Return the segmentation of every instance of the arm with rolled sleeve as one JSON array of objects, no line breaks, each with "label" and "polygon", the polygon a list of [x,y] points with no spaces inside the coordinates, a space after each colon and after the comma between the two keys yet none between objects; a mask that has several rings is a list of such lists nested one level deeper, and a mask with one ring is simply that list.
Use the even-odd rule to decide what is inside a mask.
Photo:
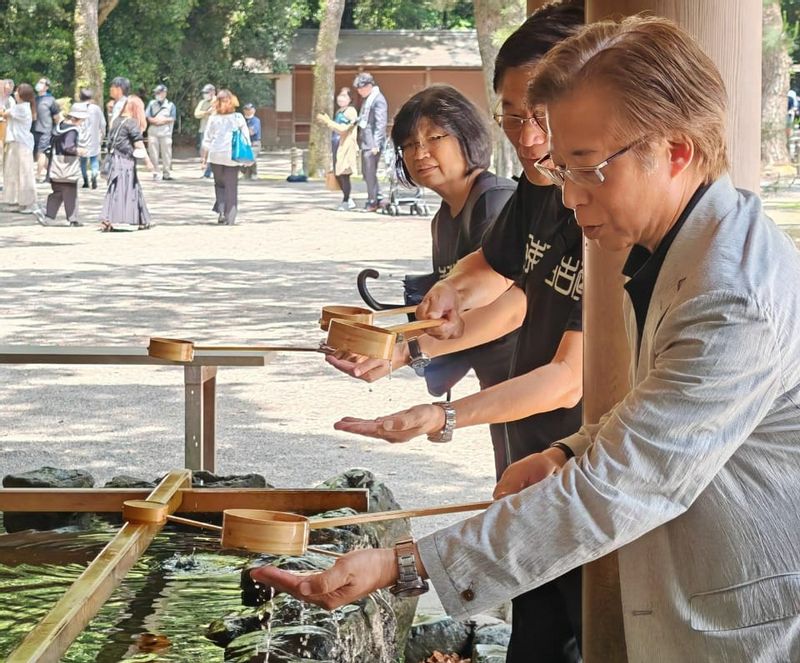
[{"label": "arm with rolled sleeve", "polygon": [[420,556],[446,610],[457,619],[474,614],[545,583],[574,568],[598,558],[634,540],[685,512],[765,417],[781,391],[781,356],[770,315],[753,299],[728,291],[713,291],[681,303],[667,313],[653,339],[654,364],[642,381],[608,414],[596,430],[588,427],[566,441],[579,440],[589,448],[581,458],[568,461],[561,472],[492,505],[485,513],[429,535],[418,542]]}]

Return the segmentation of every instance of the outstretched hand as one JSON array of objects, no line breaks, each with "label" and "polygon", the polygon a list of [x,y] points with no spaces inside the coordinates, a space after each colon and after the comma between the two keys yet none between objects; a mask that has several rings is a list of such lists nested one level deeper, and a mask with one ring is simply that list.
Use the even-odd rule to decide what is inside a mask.
[{"label": "outstretched hand", "polygon": [[418,436],[432,434],[441,430],[445,424],[445,415],[443,409],[435,405],[423,404],[386,416],[373,419],[363,419],[352,417],[346,417],[335,423],[334,429],[385,440],[392,443],[399,443],[408,441]]},{"label": "outstretched hand", "polygon": [[276,591],[289,593],[297,599],[309,602],[329,610],[354,602],[376,590],[394,584],[397,579],[397,568],[394,551],[390,549],[367,549],[353,551],[338,559],[334,565],[325,571],[309,575],[300,575],[271,566],[263,566],[250,572],[251,578],[256,582],[273,587]]},{"label": "outstretched hand", "polygon": [[337,352],[327,355],[325,359],[331,366],[344,373],[370,383],[376,381],[408,363],[407,346],[402,343],[396,343],[391,361],[367,357],[367,356],[343,352]]},{"label": "outstretched hand", "polygon": [[500,499],[508,495],[515,494],[529,486],[539,482],[551,475],[557,473],[566,462],[566,456],[563,451],[556,448],[549,448],[542,452],[532,454],[508,466],[495,487],[493,494],[493,499]]}]

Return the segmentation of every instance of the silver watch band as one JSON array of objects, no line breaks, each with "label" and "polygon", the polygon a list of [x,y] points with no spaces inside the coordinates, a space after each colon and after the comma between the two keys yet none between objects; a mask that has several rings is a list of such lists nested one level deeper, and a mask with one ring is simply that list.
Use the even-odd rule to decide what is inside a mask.
[{"label": "silver watch band", "polygon": [[428,441],[438,443],[444,443],[449,442],[453,439],[453,434],[456,424],[456,413],[454,408],[450,402],[444,401],[440,401],[432,403],[442,408],[445,414],[445,423],[443,427],[438,433],[434,433],[427,436]]}]

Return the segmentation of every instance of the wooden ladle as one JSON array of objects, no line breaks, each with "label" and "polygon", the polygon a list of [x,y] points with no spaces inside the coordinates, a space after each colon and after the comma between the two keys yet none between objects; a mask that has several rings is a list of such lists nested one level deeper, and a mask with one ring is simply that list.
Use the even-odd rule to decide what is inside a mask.
[{"label": "wooden ladle", "polygon": [[444,323],[444,319],[428,320],[422,320],[384,328],[351,321],[332,319],[329,326],[327,339],[325,345],[338,351],[343,351],[380,359],[391,359],[395,343],[399,340],[413,338],[421,334],[427,329],[437,327]]},{"label": "wooden ladle", "polygon": [[251,509],[233,509],[223,510],[223,527],[170,515],[167,504],[143,500],[131,500],[123,503],[123,518],[131,522],[148,523],[161,523],[168,521],[221,532],[221,544],[223,548],[237,548],[259,553],[301,555],[308,551],[337,556],[341,554],[308,546],[308,537],[310,529],[330,528],[365,523],[487,509],[493,502],[487,501],[423,508],[357,514],[333,518],[311,519],[301,515],[287,512]]},{"label": "wooden ladle", "polygon": [[329,330],[329,324],[332,319],[338,319],[372,325],[375,318],[380,317],[412,313],[416,310],[417,306],[408,306],[378,311],[374,311],[368,308],[353,306],[330,305],[322,308],[322,313],[319,321],[320,327],[323,331]]},{"label": "wooden ladle", "polygon": [[191,341],[187,340],[156,337],[152,337],[149,342],[148,349],[149,356],[156,358],[180,362],[192,362],[196,350],[217,351],[283,352],[320,352],[329,355],[333,350],[324,345],[316,347],[238,345],[232,346],[208,346],[196,345]]},{"label": "wooden ladle", "polygon": [[454,513],[466,511],[483,510],[494,502],[481,502],[416,509],[398,510],[359,514],[334,518],[312,519],[293,513],[263,510],[245,509],[231,509],[224,511],[222,534],[222,547],[227,548],[241,548],[252,551],[273,554],[303,555],[308,548],[308,536],[310,529],[328,528],[372,522]]}]

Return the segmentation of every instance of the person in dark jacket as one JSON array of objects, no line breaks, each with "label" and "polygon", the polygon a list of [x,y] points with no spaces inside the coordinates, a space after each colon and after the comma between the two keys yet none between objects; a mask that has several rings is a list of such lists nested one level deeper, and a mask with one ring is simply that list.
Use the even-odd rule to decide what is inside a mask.
[{"label": "person in dark jacket", "polygon": [[388,108],[386,100],[376,83],[372,75],[363,71],[354,78],[354,86],[363,100],[360,110],[358,121],[358,142],[361,152],[363,176],[367,186],[368,199],[363,210],[370,212],[378,211],[381,194],[377,173],[379,160],[386,143],[386,130],[388,118]]},{"label": "person in dark jacket", "polygon": [[87,151],[80,147],[80,125],[88,118],[88,113],[84,108],[72,108],[65,118],[54,128],[51,143],[52,152],[48,172],[48,177],[52,191],[47,199],[45,212],[36,213],[37,221],[43,226],[62,225],[55,222],[56,216],[63,202],[66,217],[66,224],[71,227],[78,227],[82,225],[78,218],[78,183],[81,177],[81,166],[80,159]]}]

